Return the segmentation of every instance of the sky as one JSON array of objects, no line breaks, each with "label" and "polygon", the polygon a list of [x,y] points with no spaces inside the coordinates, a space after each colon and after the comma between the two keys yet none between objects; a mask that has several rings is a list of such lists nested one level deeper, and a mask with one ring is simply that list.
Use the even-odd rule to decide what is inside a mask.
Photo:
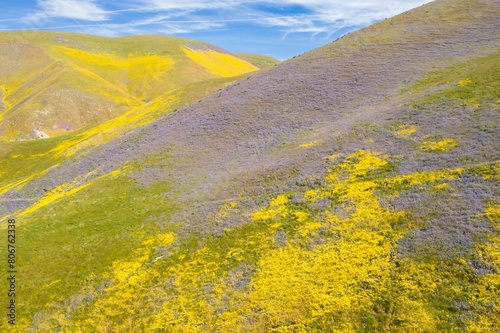
[{"label": "sky", "polygon": [[172,35],[201,40],[214,44],[231,52],[256,53],[268,55],[281,60],[287,59],[326,44],[347,33],[429,2],[430,0],[244,0],[121,0],[117,1],[101,0],[1,0],[0,31],[23,30],[37,30],[75,32],[112,37],[143,34],[155,34]]}]

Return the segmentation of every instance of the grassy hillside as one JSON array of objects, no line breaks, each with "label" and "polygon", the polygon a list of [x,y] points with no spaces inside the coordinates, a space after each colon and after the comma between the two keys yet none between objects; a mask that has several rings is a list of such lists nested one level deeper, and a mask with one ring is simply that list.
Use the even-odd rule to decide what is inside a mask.
[{"label": "grassy hillside", "polygon": [[[1,107],[0,140],[6,141],[16,139],[43,138],[63,135],[86,126],[94,125],[143,106],[155,99],[174,90],[195,83],[225,77],[232,77],[255,71],[257,67],[214,46],[194,40],[161,36],[140,36],[116,38],[108,38],[75,34],[38,32],[0,33],[0,49]],[[206,63],[215,61],[218,72],[207,66]]]},{"label": "grassy hillside", "polygon": [[240,58],[245,60],[252,64],[261,69],[263,69],[271,67],[280,63],[280,61],[271,57],[257,54],[241,53],[236,53],[236,55]]},{"label": "grassy hillside", "polygon": [[[142,117],[116,118],[104,125],[59,138],[0,145],[2,156],[0,198],[1,232],[7,233],[6,219],[16,218],[18,239],[18,321],[15,329],[0,321],[1,330],[17,332],[488,332],[500,331],[500,227],[500,130],[499,2],[477,0],[440,0],[346,36],[335,42],[238,81],[189,106],[170,113],[153,122],[140,124]],[[192,59],[209,49],[187,46]],[[157,107],[143,107],[135,111],[145,115],[156,112]],[[157,98],[158,109],[171,107],[162,97]],[[0,290],[7,290],[7,279],[0,279]],[[213,87],[195,85],[201,92]]]}]

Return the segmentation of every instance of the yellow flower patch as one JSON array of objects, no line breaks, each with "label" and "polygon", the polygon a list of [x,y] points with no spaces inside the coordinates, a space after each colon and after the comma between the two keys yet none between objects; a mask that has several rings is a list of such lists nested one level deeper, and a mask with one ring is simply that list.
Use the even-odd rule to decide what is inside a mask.
[{"label": "yellow flower patch", "polygon": [[257,67],[243,60],[229,54],[217,52],[209,49],[205,50],[201,49],[195,50],[188,47],[181,47],[187,57],[204,67],[209,72],[217,76],[224,77],[232,77],[259,70]]},{"label": "yellow flower patch", "polygon": [[425,151],[449,151],[455,148],[458,144],[457,140],[449,138],[439,141],[424,141],[420,148],[421,149]]},{"label": "yellow flower patch", "polygon": [[417,127],[415,126],[410,126],[402,125],[396,130],[395,135],[401,137],[408,137],[417,131]]}]

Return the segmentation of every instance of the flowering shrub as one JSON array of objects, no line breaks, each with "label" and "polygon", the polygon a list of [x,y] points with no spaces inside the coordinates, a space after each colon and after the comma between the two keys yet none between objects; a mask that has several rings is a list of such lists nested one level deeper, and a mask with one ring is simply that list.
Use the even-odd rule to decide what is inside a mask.
[{"label": "flowering shrub", "polygon": [[454,149],[457,145],[458,144],[457,140],[449,138],[439,141],[424,141],[422,145],[421,144],[420,149],[427,151],[443,151],[441,152],[448,151]]}]

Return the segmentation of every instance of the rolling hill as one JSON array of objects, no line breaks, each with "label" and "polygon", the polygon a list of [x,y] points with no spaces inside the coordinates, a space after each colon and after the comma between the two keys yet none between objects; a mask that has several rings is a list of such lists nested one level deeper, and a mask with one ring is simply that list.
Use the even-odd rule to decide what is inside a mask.
[{"label": "rolling hill", "polygon": [[[15,219],[18,238],[18,317],[15,329],[0,321],[1,330],[44,332],[495,332],[500,330],[500,128],[500,2],[480,0],[439,0],[347,35],[327,45],[237,81],[188,106],[141,123],[142,114],[154,113],[155,104],[137,108],[136,117],[114,118],[98,126],[51,139],[1,143],[0,213],[3,233],[7,234],[7,219]],[[199,49],[191,47],[185,53],[198,60]],[[8,290],[7,279],[0,279],[0,290]]]},{"label": "rolling hill", "polygon": [[237,56],[242,59],[247,61],[257,67],[261,69],[266,69],[280,63],[280,61],[272,57],[258,54],[242,53],[236,53]]},{"label": "rolling hill", "polygon": [[[63,135],[81,128],[95,125],[143,106],[177,89],[199,82],[236,76],[259,70],[256,66],[215,46],[200,41],[164,36],[136,36],[117,38],[108,38],[78,34],[41,32],[14,32],[0,34],[0,94],[2,98],[0,132],[0,140],[45,138]],[[256,55],[252,61],[269,61],[268,57]]]}]

